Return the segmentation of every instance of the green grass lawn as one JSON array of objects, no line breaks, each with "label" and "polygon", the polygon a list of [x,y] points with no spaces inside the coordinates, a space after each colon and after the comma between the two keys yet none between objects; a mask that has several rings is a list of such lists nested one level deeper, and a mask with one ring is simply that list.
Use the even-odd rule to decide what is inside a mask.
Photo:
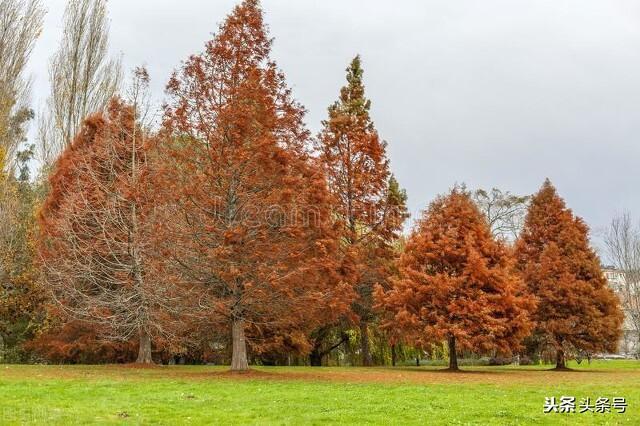
[{"label": "green grass lawn", "polygon": [[[350,423],[355,424],[476,424],[481,425],[550,424],[640,424],[640,361],[598,361],[589,366],[584,363],[573,372],[549,372],[540,367],[469,367],[461,374],[439,372],[434,368],[346,368],[260,367],[245,375],[230,375],[224,367],[181,366],[144,369],[116,366],[34,366],[0,365],[0,424],[80,424],[101,423],[124,424],[318,424]],[[625,414],[543,414],[544,397],[574,396],[579,400],[585,397],[626,397],[629,407]]]}]

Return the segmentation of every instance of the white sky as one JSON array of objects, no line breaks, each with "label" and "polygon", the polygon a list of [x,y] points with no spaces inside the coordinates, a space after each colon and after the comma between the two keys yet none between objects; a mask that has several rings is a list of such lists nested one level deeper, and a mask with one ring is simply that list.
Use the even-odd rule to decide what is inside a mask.
[{"label": "white sky", "polygon": [[[633,0],[287,0],[262,0],[274,42],[273,57],[286,74],[295,96],[309,109],[308,124],[315,134],[344,81],[344,68],[357,52],[362,55],[368,94],[373,103],[372,114],[381,136],[388,141],[393,171],[408,192],[411,209],[415,216],[437,194],[460,182],[471,188],[497,187],[521,194],[534,192],[548,176],[571,207],[596,230],[606,225],[615,213],[626,209],[640,217],[640,142],[640,2]],[[190,54],[198,52],[237,1],[233,0],[109,0],[112,53],[122,54],[126,70],[145,63],[151,75],[154,94],[161,101],[168,76]],[[64,0],[44,0],[48,11],[44,32],[32,57],[31,68],[34,79],[33,101],[37,109],[48,93],[47,66],[60,38]]]}]

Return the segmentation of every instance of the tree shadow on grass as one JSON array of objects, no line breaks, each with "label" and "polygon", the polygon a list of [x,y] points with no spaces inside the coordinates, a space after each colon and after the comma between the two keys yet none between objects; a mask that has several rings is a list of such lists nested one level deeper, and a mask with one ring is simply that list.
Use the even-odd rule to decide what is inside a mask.
[{"label": "tree shadow on grass", "polygon": [[[483,367],[474,367],[473,369],[469,369],[461,368],[457,370],[453,370],[445,367],[435,367],[427,366],[425,367],[395,367],[391,370],[386,371],[406,371],[420,373],[427,373],[450,374],[454,375],[467,374],[480,375],[503,374],[505,373],[505,371],[497,370],[480,370],[476,368],[485,368]],[[492,368],[491,366],[486,368]]]},{"label": "tree shadow on grass", "polygon": [[233,371],[229,369],[207,372],[200,371],[195,374],[197,376],[207,376],[223,378],[227,377],[230,378],[244,378],[248,379],[263,378],[272,378],[285,377],[286,375],[280,372],[274,371],[267,371],[250,368],[249,370],[243,371]]},{"label": "tree shadow on grass", "polygon": [[536,366],[528,366],[530,367],[522,366],[514,366],[504,370],[506,371],[529,372],[534,373],[538,372],[542,372],[573,373],[600,373],[607,372],[607,370],[597,369],[575,369],[566,367],[562,368],[551,367],[549,368],[530,368]]}]

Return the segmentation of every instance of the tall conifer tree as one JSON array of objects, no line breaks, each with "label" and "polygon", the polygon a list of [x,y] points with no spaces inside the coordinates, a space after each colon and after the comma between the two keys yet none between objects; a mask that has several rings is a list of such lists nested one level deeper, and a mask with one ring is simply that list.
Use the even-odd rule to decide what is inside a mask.
[{"label": "tall conifer tree", "polygon": [[524,294],[524,285],[513,269],[512,259],[503,243],[494,240],[486,221],[467,193],[455,188],[449,195],[437,198],[424,213],[409,239],[399,263],[400,278],[393,280],[393,288],[385,293],[381,287],[377,288],[376,294],[380,307],[388,313],[383,327],[422,347],[445,340],[449,346],[449,370],[458,370],[457,354],[464,350],[485,353],[497,351],[507,355],[519,348],[520,343],[531,329],[528,311],[533,305],[530,298]]},{"label": "tall conifer tree", "polygon": [[380,138],[370,117],[371,101],[366,98],[360,57],[356,56],[347,69],[347,85],[341,89],[339,100],[329,107],[327,120],[322,123],[324,127],[318,141],[318,148],[329,182],[329,187],[333,197],[333,211],[339,223],[343,257],[346,262],[351,264],[349,279],[358,296],[353,303],[353,309],[359,320],[362,359],[363,365],[371,365],[372,361],[369,346],[369,325],[375,317],[372,307],[372,294],[375,283],[386,284],[390,275],[389,266],[395,255],[393,245],[398,237],[407,216],[406,207],[406,194],[391,175],[386,150],[387,144]]},{"label": "tall conifer tree", "polygon": [[303,352],[310,350],[306,336],[325,314],[346,306],[339,296],[342,286],[327,287],[328,282],[339,282],[330,258],[335,251],[326,180],[309,155],[309,133],[303,124],[304,110],[292,97],[283,75],[269,57],[272,43],[265,30],[262,11],[257,0],[244,0],[227,18],[201,55],[192,55],[167,84],[171,99],[166,109],[164,124],[167,151],[172,159],[165,170],[163,187],[167,190],[167,202],[173,210],[171,221],[164,230],[166,257],[185,286],[200,291],[194,303],[209,328],[228,333],[232,346],[232,371],[242,371],[248,368],[248,346],[254,355],[270,350],[277,344]]},{"label": "tall conifer tree", "polygon": [[152,272],[150,238],[152,231],[148,217],[153,210],[151,197],[154,191],[144,184],[144,177],[148,172],[148,155],[151,143],[138,122],[136,108],[114,98],[106,113],[96,113],[85,120],[82,130],[56,163],[50,177],[50,190],[41,211],[39,251],[46,283],[56,301],[68,316],[99,328],[103,337],[126,342],[133,339],[139,341],[138,363],[152,363],[152,339],[168,335],[163,318],[174,309],[174,298],[169,289]]},{"label": "tall conifer tree", "polygon": [[555,349],[557,355],[556,369],[566,369],[566,354],[578,351],[596,352],[601,351],[615,351],[620,334],[623,317],[617,297],[608,286],[600,265],[600,261],[589,244],[587,226],[582,219],[573,215],[548,179],[532,199],[521,235],[516,244],[517,267],[521,272],[529,291],[539,302],[533,317],[536,323],[534,337],[543,345]]}]

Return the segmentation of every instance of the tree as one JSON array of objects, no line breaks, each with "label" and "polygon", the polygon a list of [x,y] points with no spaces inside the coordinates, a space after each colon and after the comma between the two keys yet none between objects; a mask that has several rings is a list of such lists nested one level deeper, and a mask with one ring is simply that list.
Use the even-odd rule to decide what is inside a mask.
[{"label": "tree", "polygon": [[30,88],[30,81],[25,76],[26,65],[36,41],[42,30],[44,12],[40,0],[1,0],[0,5],[0,149],[3,153],[5,171],[9,170],[13,164],[17,151],[24,140],[26,122],[33,118],[33,113],[27,104]]},{"label": "tree", "polygon": [[247,344],[256,355],[279,345],[306,353],[310,349],[306,335],[327,312],[341,309],[341,285],[327,286],[330,281],[338,282],[331,256],[335,252],[326,182],[308,153],[309,132],[303,126],[304,109],[292,99],[283,75],[269,58],[272,43],[265,31],[262,12],[257,0],[244,0],[227,18],[202,54],[192,56],[170,80],[167,89],[171,99],[165,110],[164,143],[170,161],[166,164],[160,187],[166,190],[166,210],[172,219],[162,231],[165,246],[162,252],[179,283],[197,296],[193,310],[201,312],[206,329],[227,331],[232,347],[231,371],[248,370]]},{"label": "tree", "polygon": [[473,199],[488,221],[493,236],[507,242],[512,242],[516,240],[522,228],[528,205],[531,196],[519,196],[512,194],[508,191],[504,192],[494,187],[491,191],[486,191],[481,189],[477,190],[473,193]]},{"label": "tree", "polygon": [[83,120],[91,113],[101,111],[106,107],[110,99],[117,93],[122,76],[120,61],[108,59],[109,39],[109,26],[107,13],[106,0],[69,0],[65,11],[63,37],[57,52],[53,56],[49,70],[50,94],[40,123],[39,140],[41,161],[49,167],[60,153],[71,143],[81,127]]},{"label": "tree", "polygon": [[104,339],[104,331],[94,323],[89,323],[77,320],[63,321],[67,318],[63,312],[56,312],[57,305],[46,305],[49,314],[45,321],[45,325],[34,338],[25,343],[25,347],[40,359],[44,358],[49,362],[59,364],[88,364],[92,365],[105,363],[118,364],[134,362],[137,358],[139,346],[134,340],[124,342]]},{"label": "tree", "polygon": [[528,311],[533,306],[530,298],[524,294],[524,285],[513,269],[513,263],[508,251],[502,243],[492,238],[488,224],[467,193],[456,187],[448,195],[437,198],[423,214],[412,233],[399,262],[400,277],[392,281],[394,286],[387,293],[380,287],[375,291],[380,308],[391,314],[382,326],[387,329],[400,331],[407,340],[425,349],[431,344],[446,340],[449,347],[449,370],[458,371],[457,354],[462,350],[486,353],[494,350],[508,355],[516,350],[531,328]]},{"label": "tree", "polygon": [[622,285],[617,289],[624,311],[628,316],[630,324],[636,334],[635,342],[640,342],[640,227],[634,225],[630,213],[623,213],[613,219],[604,239],[609,259],[617,270],[622,274]]},{"label": "tree", "polygon": [[[146,186],[145,177],[148,173],[148,157],[152,144],[138,122],[136,105],[130,106],[115,98],[106,113],[97,113],[86,119],[82,130],[56,163],[50,179],[51,189],[40,214],[41,234],[39,248],[46,283],[57,303],[70,318],[97,325],[104,337],[125,342],[134,338],[139,340],[138,363],[152,363],[152,340],[170,334],[167,323],[179,305],[175,293],[153,270],[150,259],[154,189]],[[147,73],[138,73],[138,77],[144,79]]]},{"label": "tree", "polygon": [[38,276],[34,261],[35,210],[36,206],[38,185],[30,181],[29,163],[33,156],[33,145],[17,153],[14,160],[17,176],[2,171],[4,156],[0,148],[0,358],[5,362],[24,362],[27,355],[22,344],[34,336],[42,320],[41,307],[44,300],[44,294],[38,282]]},{"label": "tree", "polygon": [[537,299],[538,307],[533,316],[535,323],[534,337],[543,345],[552,347],[556,352],[556,369],[566,369],[565,359],[568,353],[578,351],[594,352],[607,350],[615,351],[620,334],[623,317],[617,297],[608,286],[601,269],[599,260],[589,244],[587,226],[582,219],[574,216],[557,193],[551,182],[547,179],[538,193],[533,196],[526,218],[523,230],[516,244],[517,265],[530,293]]},{"label": "tree", "polygon": [[375,284],[385,284],[391,273],[389,269],[395,256],[393,246],[407,217],[406,204],[406,194],[389,171],[389,162],[386,156],[386,142],[381,140],[370,117],[371,102],[366,98],[360,57],[356,56],[347,69],[347,85],[341,89],[339,100],[329,107],[327,120],[323,122],[323,129],[318,139],[316,148],[328,179],[330,191],[334,201],[333,212],[338,221],[342,255],[345,262],[351,262],[351,274],[348,278],[358,295],[353,304],[353,309],[359,320],[362,360],[364,366],[372,363],[369,345],[369,323],[374,320],[372,293]]},{"label": "tree", "polygon": [[6,278],[9,269],[7,258],[12,251],[14,244],[14,234],[16,226],[16,217],[15,188],[12,184],[12,177],[6,170],[6,165],[8,160],[6,151],[4,147],[0,147],[0,252],[0,281],[4,282]]},{"label": "tree", "polygon": [[31,336],[35,327],[34,319],[40,300],[33,261],[33,244],[35,189],[30,180],[28,165],[32,155],[31,146],[25,146],[28,122],[33,118],[33,111],[29,108],[30,80],[26,75],[26,67],[34,45],[42,30],[44,11],[40,0],[1,0],[0,5],[0,360],[14,362],[24,361],[20,353],[22,342]]}]

